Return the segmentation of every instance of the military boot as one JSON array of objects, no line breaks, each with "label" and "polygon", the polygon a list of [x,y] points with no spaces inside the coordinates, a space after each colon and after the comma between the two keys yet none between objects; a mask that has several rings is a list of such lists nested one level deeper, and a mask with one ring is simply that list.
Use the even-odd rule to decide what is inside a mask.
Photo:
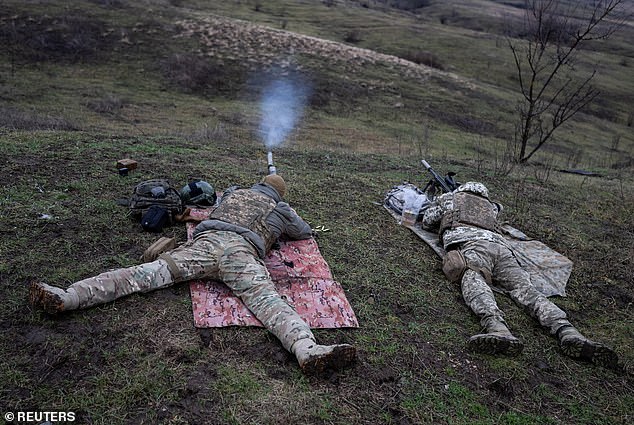
[{"label": "military boot", "polygon": [[612,349],[600,343],[592,341],[586,338],[575,328],[571,325],[565,325],[558,329],[556,334],[563,353],[569,357],[588,362],[607,368],[614,369],[618,367],[618,356]]},{"label": "military boot", "polygon": [[40,282],[34,282],[30,284],[29,293],[29,300],[32,305],[40,308],[50,314],[55,314],[63,311],[75,309],[79,308],[79,297],[74,289],[66,290]]},{"label": "military boot", "polygon": [[309,338],[304,338],[295,342],[291,348],[291,352],[296,356],[300,367],[305,374],[310,375],[318,375],[327,370],[339,370],[351,365],[356,361],[356,347],[347,344],[331,345],[329,346],[319,345],[313,340]]},{"label": "military boot", "polygon": [[470,338],[468,342],[468,346],[472,351],[488,354],[503,354],[513,356],[520,354],[523,349],[523,343],[517,338],[513,336],[503,320],[498,318],[489,318],[484,320],[486,333],[475,335]]}]

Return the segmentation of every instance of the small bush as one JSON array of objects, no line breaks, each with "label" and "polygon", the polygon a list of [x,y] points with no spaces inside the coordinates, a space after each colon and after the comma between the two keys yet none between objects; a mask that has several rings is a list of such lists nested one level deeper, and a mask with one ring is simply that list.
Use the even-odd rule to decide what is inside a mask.
[{"label": "small bush", "polygon": [[87,107],[92,110],[99,113],[112,114],[118,112],[124,105],[123,100],[117,96],[112,94],[108,94],[102,98],[90,101],[87,103]]},{"label": "small bush", "polygon": [[410,51],[403,55],[401,55],[402,58],[418,64],[429,66],[437,69],[444,70],[444,66],[435,55],[429,52],[420,50],[413,50],[415,51]]},{"label": "small bush", "polygon": [[401,10],[405,10],[410,11],[420,9],[429,6],[432,2],[429,0],[384,0],[383,2],[389,6]]},{"label": "small bush", "polygon": [[161,62],[161,69],[165,78],[173,85],[185,92],[212,95],[218,94],[235,95],[246,81],[246,69],[239,62],[224,61],[209,59],[190,54],[175,54]]},{"label": "small bush", "polygon": [[313,77],[312,92],[310,98],[310,106],[317,109],[326,110],[333,112],[338,111],[340,107],[347,109],[353,109],[360,100],[368,97],[369,91],[367,87],[349,80],[346,80],[330,76],[326,74],[318,74]]},{"label": "small bush", "polygon": [[361,36],[360,31],[355,29],[347,32],[344,38],[344,41],[350,43],[357,43],[361,41]]},{"label": "small bush", "polygon": [[112,36],[106,30],[105,24],[99,20],[82,15],[52,17],[46,16],[29,16],[19,15],[0,22],[0,37],[6,44],[7,50],[13,54],[31,61],[65,60],[73,62],[81,61],[95,58],[114,43]]},{"label": "small bush", "polygon": [[127,5],[121,0],[91,0],[95,3],[103,7],[108,8],[116,9],[125,7]]}]

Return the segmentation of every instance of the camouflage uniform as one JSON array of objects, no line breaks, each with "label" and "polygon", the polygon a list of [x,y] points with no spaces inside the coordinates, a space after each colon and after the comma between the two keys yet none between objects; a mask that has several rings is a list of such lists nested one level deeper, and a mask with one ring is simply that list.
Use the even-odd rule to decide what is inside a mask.
[{"label": "camouflage uniform", "polygon": [[288,351],[296,341],[305,338],[314,338],[310,328],[278,294],[262,259],[282,233],[293,239],[308,239],[313,231],[286,203],[281,202],[276,192],[266,185],[258,184],[249,190],[241,189],[225,194],[223,203],[211,214],[210,219],[199,224],[195,230],[193,240],[160,255],[158,260],[140,265],[108,272],[74,283],[66,292],[77,294],[79,309],[104,303],[135,292],[147,292],[180,282],[197,279],[217,279],[223,281],[245,304],[249,309],[282,343]]},{"label": "camouflage uniform", "polygon": [[75,283],[66,290],[38,282],[32,284],[30,290],[31,302],[51,313],[93,306],[136,292],[147,292],[181,282],[196,279],[221,279],[247,307],[281,342],[284,347],[295,355],[303,371],[309,374],[316,374],[328,369],[339,369],[347,366],[356,360],[356,349],[349,344],[318,345],[309,327],[293,309],[277,293],[263,259],[281,234],[295,240],[310,238],[313,230],[280,198],[286,188],[283,178],[270,174],[262,182],[249,189],[233,189],[225,193],[220,204],[211,214],[209,220],[202,221],[195,229],[192,240],[177,248],[161,254],[156,261],[104,273]]},{"label": "camouflage uniform", "polygon": [[[466,303],[481,320],[482,326],[486,328],[490,320],[499,320],[503,322],[504,314],[498,307],[489,283],[493,284],[502,291],[506,293],[553,334],[562,326],[568,324],[566,313],[533,287],[528,272],[522,269],[504,238],[497,231],[497,223],[493,222],[488,225],[489,229],[478,227],[474,224],[461,223],[462,218],[455,218],[454,198],[465,196],[464,192],[454,192],[441,195],[430,208],[425,211],[423,218],[423,226],[427,228],[436,228],[441,226],[442,230],[440,237],[446,250],[459,249],[467,264],[467,268],[461,280],[461,286],[463,297]],[[496,218],[499,207],[484,198],[485,203],[479,203],[480,206],[490,204],[490,216]],[[451,220],[452,217],[454,222],[443,227],[441,222]]]},{"label": "camouflage uniform", "polygon": [[472,336],[468,344],[475,350],[487,353],[519,354],[524,344],[511,334],[504,320],[504,313],[498,308],[490,284],[508,295],[552,334],[557,336],[562,351],[568,356],[611,368],[618,367],[618,356],[607,346],[587,339],[572,326],[563,311],[532,285],[529,273],[520,266],[512,250],[500,233],[500,226],[496,218],[502,206],[489,201],[487,188],[479,182],[467,182],[454,192],[441,195],[424,213],[422,225],[427,229],[439,228],[439,237],[447,253],[443,269],[450,277],[460,279],[463,297],[466,303],[481,320],[485,333]]}]

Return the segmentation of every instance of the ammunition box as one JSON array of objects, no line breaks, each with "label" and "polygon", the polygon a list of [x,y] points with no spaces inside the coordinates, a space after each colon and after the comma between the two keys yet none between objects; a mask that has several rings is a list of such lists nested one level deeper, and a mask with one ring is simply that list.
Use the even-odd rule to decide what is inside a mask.
[{"label": "ammunition box", "polygon": [[117,169],[121,169],[125,168],[130,171],[136,169],[138,164],[137,161],[127,158],[126,159],[122,159],[118,161],[117,162]]}]

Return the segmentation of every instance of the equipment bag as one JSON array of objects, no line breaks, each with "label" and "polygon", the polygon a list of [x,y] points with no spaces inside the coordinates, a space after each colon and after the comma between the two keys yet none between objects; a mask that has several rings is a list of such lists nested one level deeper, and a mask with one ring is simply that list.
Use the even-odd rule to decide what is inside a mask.
[{"label": "equipment bag", "polygon": [[159,255],[167,251],[175,248],[176,244],[176,238],[161,237],[146,249],[140,259],[143,263],[151,262],[157,259]]},{"label": "equipment bag", "polygon": [[144,230],[152,232],[158,232],[162,231],[163,227],[169,223],[169,214],[166,208],[158,205],[152,205],[143,216],[141,220],[141,224]]},{"label": "equipment bag", "polygon": [[159,206],[166,210],[169,223],[172,223],[174,216],[182,211],[183,205],[179,192],[165,179],[154,179],[141,182],[135,187],[132,195],[128,201],[128,205],[132,213],[140,216],[146,214],[151,206]]},{"label": "equipment bag", "polygon": [[467,264],[465,259],[461,252],[457,249],[448,251],[446,255],[443,258],[443,265],[442,270],[446,277],[452,282],[460,282],[464,274],[467,269]]},{"label": "equipment bag", "polygon": [[431,203],[426,194],[413,184],[408,183],[404,183],[393,187],[387,193],[384,200],[384,205],[401,216],[406,206],[413,206],[418,220],[420,220],[425,209],[429,207]]}]

